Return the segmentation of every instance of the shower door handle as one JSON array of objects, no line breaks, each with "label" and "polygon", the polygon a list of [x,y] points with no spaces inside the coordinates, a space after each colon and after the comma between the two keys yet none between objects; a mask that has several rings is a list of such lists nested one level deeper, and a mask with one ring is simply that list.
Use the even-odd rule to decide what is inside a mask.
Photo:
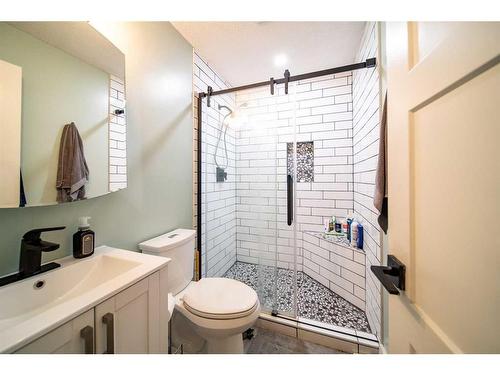
[{"label": "shower door handle", "polygon": [[291,175],[287,175],[287,222],[288,226],[291,226],[293,221],[293,180]]}]

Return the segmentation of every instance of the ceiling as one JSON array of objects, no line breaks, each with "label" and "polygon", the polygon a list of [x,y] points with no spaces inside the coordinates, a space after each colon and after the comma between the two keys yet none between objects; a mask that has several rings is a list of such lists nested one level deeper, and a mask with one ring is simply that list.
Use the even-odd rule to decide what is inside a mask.
[{"label": "ceiling", "polygon": [[[353,63],[359,46],[365,22],[171,22],[174,26],[195,49],[206,62],[231,85],[236,86],[266,80],[271,77],[281,78],[286,67],[294,75]],[[278,67],[274,62],[276,55],[285,55],[287,62]]]}]

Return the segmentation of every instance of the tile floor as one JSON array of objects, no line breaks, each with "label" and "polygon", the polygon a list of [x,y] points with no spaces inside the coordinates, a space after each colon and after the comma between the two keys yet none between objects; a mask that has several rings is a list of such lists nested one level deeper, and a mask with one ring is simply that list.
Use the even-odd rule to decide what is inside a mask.
[{"label": "tile floor", "polygon": [[[223,276],[241,281],[255,289],[259,295],[260,302],[264,310],[277,310],[280,314],[294,316],[294,296],[298,295],[297,306],[299,316],[313,320],[366,332],[371,332],[365,313],[361,310],[333,292],[329,289],[302,272],[297,272],[297,283],[294,282],[294,272],[286,269],[272,267],[240,262],[236,262]],[[295,294],[295,284],[297,289]]]},{"label": "tile floor", "polygon": [[258,327],[254,328],[254,338],[244,341],[244,350],[246,354],[344,354],[342,352],[320,345],[301,340],[295,337],[288,336],[280,333]]}]

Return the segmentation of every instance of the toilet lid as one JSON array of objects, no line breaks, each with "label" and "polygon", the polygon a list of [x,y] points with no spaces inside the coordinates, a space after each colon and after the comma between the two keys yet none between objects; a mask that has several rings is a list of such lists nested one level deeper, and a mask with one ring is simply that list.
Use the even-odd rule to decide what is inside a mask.
[{"label": "toilet lid", "polygon": [[222,278],[203,278],[199,281],[194,283],[193,287],[188,290],[182,299],[187,310],[199,316],[214,319],[232,319],[249,315],[255,310],[258,300],[257,294],[252,288],[241,282],[232,279]]}]

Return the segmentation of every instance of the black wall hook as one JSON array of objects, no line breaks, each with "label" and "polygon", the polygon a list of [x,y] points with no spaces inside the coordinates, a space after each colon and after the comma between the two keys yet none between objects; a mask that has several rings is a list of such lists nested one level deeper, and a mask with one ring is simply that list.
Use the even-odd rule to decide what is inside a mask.
[{"label": "black wall hook", "polygon": [[274,89],[275,81],[273,77],[271,77],[270,80],[270,91],[271,95],[274,95]]},{"label": "black wall hook", "polygon": [[391,294],[398,295],[400,294],[399,290],[405,290],[405,273],[406,269],[405,265],[394,256],[392,255],[388,255],[387,260],[387,266],[376,266],[372,265],[370,268],[371,270],[387,291]]}]

